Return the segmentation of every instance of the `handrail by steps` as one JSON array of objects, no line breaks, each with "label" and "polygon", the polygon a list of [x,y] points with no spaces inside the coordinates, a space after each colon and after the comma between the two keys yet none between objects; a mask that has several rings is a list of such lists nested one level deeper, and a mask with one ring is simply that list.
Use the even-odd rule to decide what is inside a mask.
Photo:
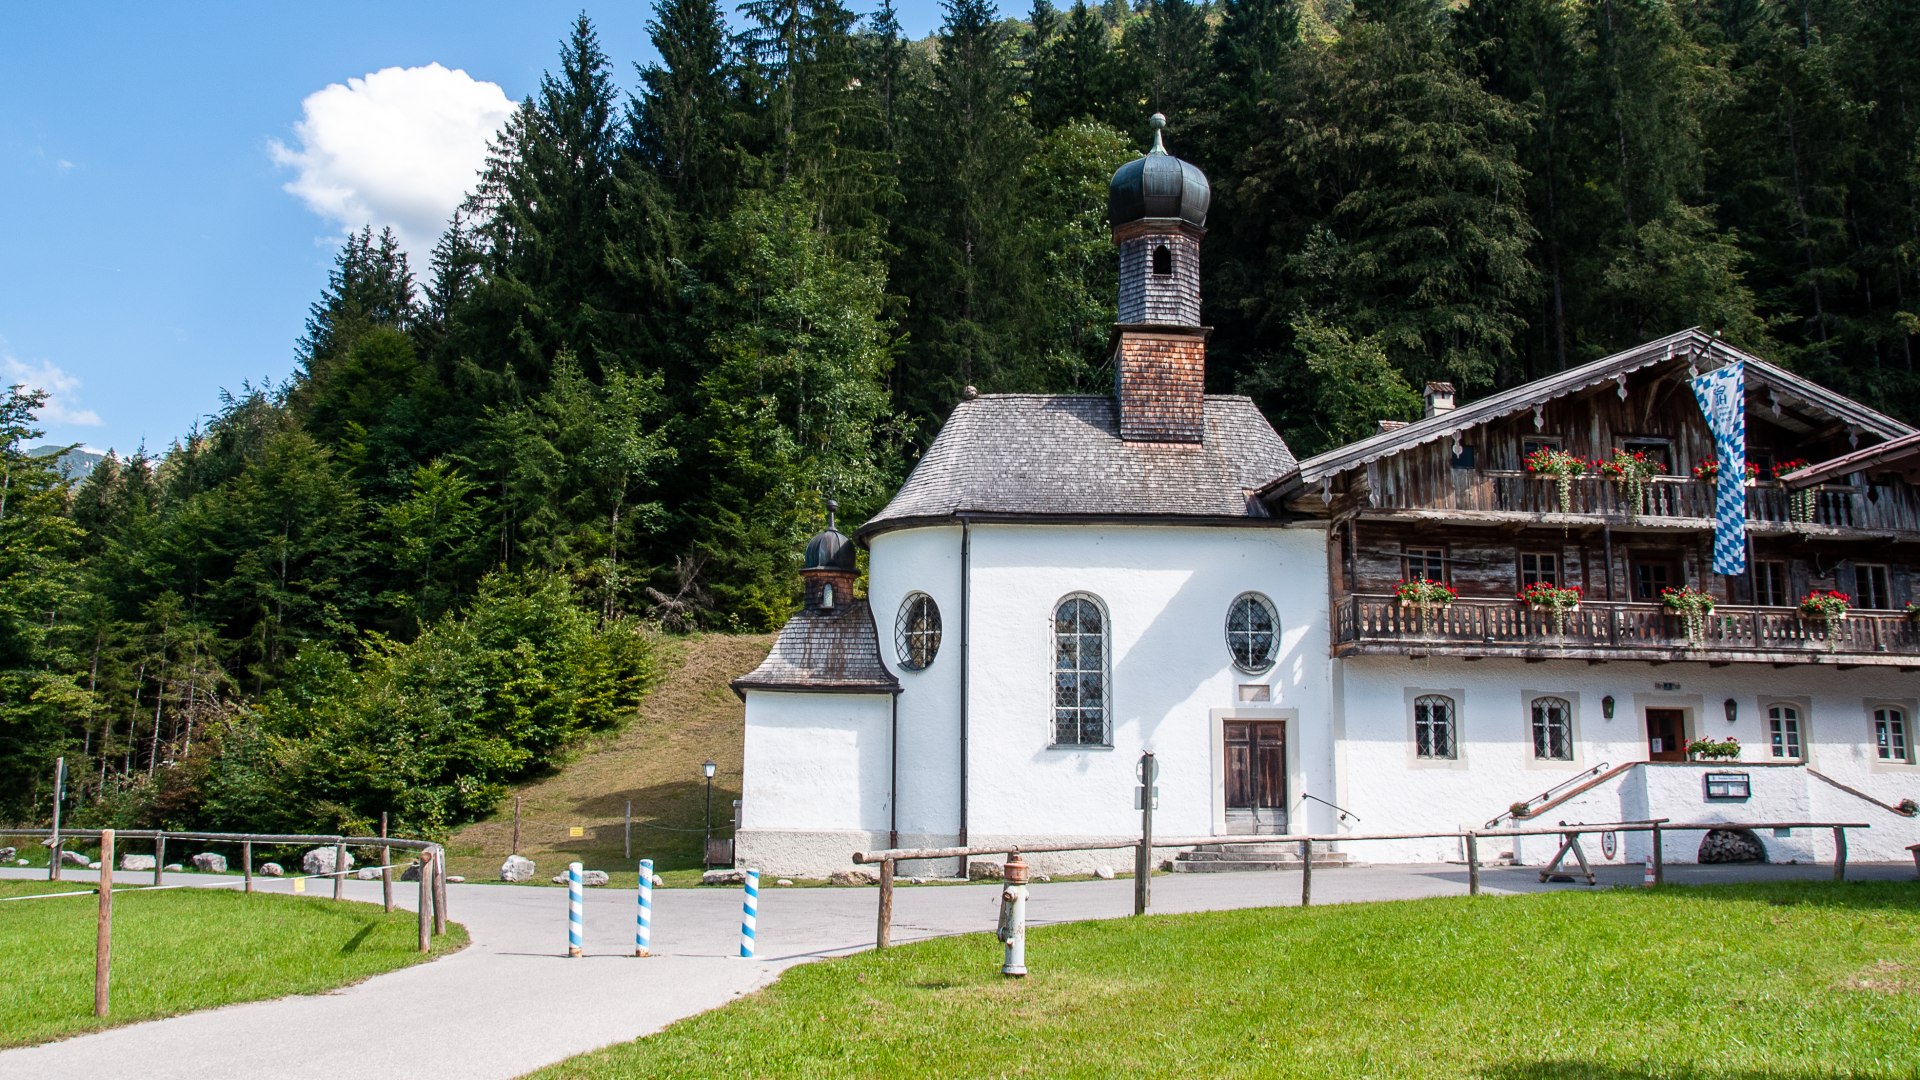
[{"label": "handrail by steps", "polygon": [[[1555,785],[1545,791],[1518,804],[1526,807],[1525,811],[1515,812],[1512,807],[1487,822],[1485,829],[1497,828],[1503,819],[1518,822],[1521,817],[1534,817],[1608,780],[1641,762],[1628,762],[1616,767],[1604,762]],[[1570,790],[1561,791],[1573,785],[1581,785]]]},{"label": "handrail by steps", "polygon": [[1910,817],[1920,814],[1920,809],[1908,809],[1916,804],[1912,800],[1908,800],[1903,804],[1894,804],[1885,802],[1876,797],[1837,780],[1807,766],[1805,770],[1808,774],[1848,794],[1888,811]]}]

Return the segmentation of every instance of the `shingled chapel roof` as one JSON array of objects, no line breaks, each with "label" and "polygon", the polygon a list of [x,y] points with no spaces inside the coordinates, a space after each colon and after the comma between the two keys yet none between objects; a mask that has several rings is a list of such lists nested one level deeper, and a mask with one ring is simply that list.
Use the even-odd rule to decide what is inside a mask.
[{"label": "shingled chapel roof", "polygon": [[746,690],[834,693],[898,693],[901,685],[881,659],[874,621],[866,601],[849,599],[828,610],[801,610],[785,624],[768,656],[756,669],[732,681],[731,687],[744,699]]}]

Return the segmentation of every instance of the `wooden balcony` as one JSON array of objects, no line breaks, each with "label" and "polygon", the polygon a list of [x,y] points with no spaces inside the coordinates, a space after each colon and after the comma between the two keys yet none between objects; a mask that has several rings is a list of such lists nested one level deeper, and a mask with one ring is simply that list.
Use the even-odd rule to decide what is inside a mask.
[{"label": "wooden balcony", "polygon": [[[1454,470],[1449,486],[1429,491],[1426,485],[1401,483],[1391,476],[1379,476],[1366,510],[1369,516],[1468,521],[1477,518],[1508,521],[1525,520],[1556,524],[1608,524],[1656,529],[1711,529],[1715,496],[1713,481],[1674,476],[1653,477],[1642,487],[1637,508],[1629,505],[1626,485],[1593,474],[1571,479],[1567,509],[1563,514],[1557,482],[1523,472],[1498,470]],[[1906,486],[1877,488],[1836,484],[1791,491],[1773,482],[1748,484],[1746,496],[1749,525],[1761,532],[1920,534],[1920,502]]]},{"label": "wooden balcony", "polygon": [[1423,610],[1404,607],[1391,595],[1347,594],[1334,604],[1333,655],[1452,655],[1475,659],[1489,655],[1533,660],[1566,659],[1728,663],[1833,664],[1843,668],[1868,665],[1920,670],[1920,627],[1902,613],[1853,611],[1836,624],[1804,620],[1794,608],[1720,606],[1704,620],[1697,638],[1689,638],[1687,621],[1656,604],[1587,601],[1566,616],[1563,631],[1556,632],[1552,615],[1506,599],[1461,599],[1446,607]]}]

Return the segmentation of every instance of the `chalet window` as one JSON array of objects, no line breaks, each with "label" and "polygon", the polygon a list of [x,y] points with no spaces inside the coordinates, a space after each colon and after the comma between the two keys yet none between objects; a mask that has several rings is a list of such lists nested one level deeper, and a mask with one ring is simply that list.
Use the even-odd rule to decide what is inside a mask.
[{"label": "chalet window", "polygon": [[1268,598],[1258,593],[1242,593],[1230,606],[1226,628],[1226,639],[1234,665],[1247,673],[1263,672],[1272,667],[1277,650],[1279,630],[1277,610]]},{"label": "chalet window", "polygon": [[1404,577],[1408,582],[1423,579],[1441,583],[1449,582],[1444,550],[1440,548],[1406,548],[1404,555],[1405,562]]},{"label": "chalet window", "polygon": [[1437,695],[1421,695],[1414,701],[1414,718],[1416,754],[1421,759],[1454,759],[1457,755],[1455,732],[1456,705],[1453,697]]},{"label": "chalet window", "polygon": [[1658,601],[1664,588],[1676,588],[1681,584],[1678,561],[1663,554],[1651,553],[1646,555],[1635,555],[1632,561],[1634,592],[1635,599],[1646,601]]},{"label": "chalet window", "polygon": [[934,600],[925,593],[915,592],[909,594],[902,604],[896,620],[896,648],[901,665],[910,670],[923,670],[932,663],[940,645],[942,629],[939,610]]},{"label": "chalet window", "polygon": [[1155,247],[1152,254],[1152,268],[1154,274],[1163,276],[1171,275],[1173,271],[1171,250],[1167,245],[1162,244]]},{"label": "chalet window", "polygon": [[1536,452],[1543,449],[1554,450],[1560,450],[1564,448],[1564,440],[1558,436],[1533,435],[1521,437],[1521,460],[1523,469],[1525,460]]},{"label": "chalet window", "polygon": [[1525,552],[1520,554],[1520,584],[1522,589],[1535,584],[1543,583],[1558,587],[1560,583],[1559,555],[1552,553]]},{"label": "chalet window", "polygon": [[1538,697],[1531,702],[1531,714],[1534,754],[1537,759],[1569,761],[1573,760],[1573,747],[1570,703],[1565,699],[1557,697]]},{"label": "chalet window", "polygon": [[1789,705],[1775,705],[1768,708],[1767,721],[1771,755],[1778,759],[1797,760],[1802,757],[1802,742],[1799,711],[1796,707]]},{"label": "chalet window", "polygon": [[1783,561],[1759,561],[1754,564],[1754,602],[1761,606],[1790,606],[1793,602],[1789,594],[1787,566]]},{"label": "chalet window", "polygon": [[1673,456],[1670,443],[1665,440],[1643,439],[1630,439],[1624,441],[1621,448],[1628,454],[1641,453],[1658,464],[1660,473],[1669,474],[1673,472]]},{"label": "chalet window", "polygon": [[1855,572],[1856,582],[1856,606],[1869,609],[1887,609],[1892,607],[1888,568],[1885,564],[1856,564]]},{"label": "chalet window", "polygon": [[1910,761],[1907,722],[1904,710],[1896,708],[1880,708],[1873,711],[1873,731],[1876,755],[1879,760],[1905,763]]},{"label": "chalet window", "polygon": [[1055,650],[1054,691],[1054,745],[1104,746],[1109,744],[1108,717],[1109,706],[1108,639],[1106,614],[1097,599],[1080,593],[1063,599],[1056,607],[1054,621]]}]

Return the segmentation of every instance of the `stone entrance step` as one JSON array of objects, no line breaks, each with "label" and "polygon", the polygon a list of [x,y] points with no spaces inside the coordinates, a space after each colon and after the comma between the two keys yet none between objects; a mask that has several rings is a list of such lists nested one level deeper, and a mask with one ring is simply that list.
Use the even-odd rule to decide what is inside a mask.
[{"label": "stone entrance step", "polygon": [[[1171,864],[1171,871],[1183,873],[1212,873],[1298,869],[1301,864],[1298,842],[1277,841],[1271,842],[1225,845],[1204,845],[1180,853]],[[1347,853],[1326,850],[1324,844],[1317,843],[1313,846],[1312,863],[1316,868],[1334,868],[1346,866],[1349,858]]]}]

